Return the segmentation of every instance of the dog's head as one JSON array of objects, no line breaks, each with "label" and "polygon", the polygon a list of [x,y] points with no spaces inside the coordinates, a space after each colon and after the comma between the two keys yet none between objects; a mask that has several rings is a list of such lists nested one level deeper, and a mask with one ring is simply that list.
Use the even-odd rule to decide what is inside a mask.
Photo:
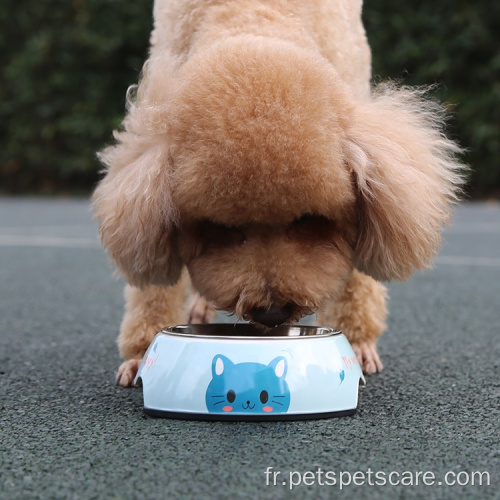
[{"label": "dog's head", "polygon": [[94,194],[95,213],[100,223],[102,242],[132,285],[171,284],[178,279],[183,265],[187,266],[196,289],[219,308],[236,312],[239,316],[269,325],[293,321],[317,309],[325,298],[337,294],[355,267],[381,280],[406,279],[414,269],[426,268],[439,246],[441,226],[449,216],[449,201],[454,198],[460,179],[453,156],[457,148],[441,134],[439,111],[411,91],[386,88],[365,101],[355,101],[330,64],[313,52],[285,43],[241,35],[192,55],[185,63],[169,71],[170,83],[166,83],[164,61],[150,60],[134,106],[130,110],[118,143],[101,155],[110,169]]}]

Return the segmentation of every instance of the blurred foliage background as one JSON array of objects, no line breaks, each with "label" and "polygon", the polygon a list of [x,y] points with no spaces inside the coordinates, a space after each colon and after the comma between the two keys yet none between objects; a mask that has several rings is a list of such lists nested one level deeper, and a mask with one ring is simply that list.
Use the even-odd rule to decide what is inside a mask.
[{"label": "blurred foliage background", "polygon": [[[151,22],[152,3],[118,0],[27,0],[21,4],[14,0],[2,0],[0,7],[0,140],[0,192],[11,194],[30,193],[89,193],[99,177],[100,166],[94,153],[111,141],[111,131],[119,125],[123,117],[126,88],[137,81],[147,51]],[[464,160],[472,166],[468,190],[470,197],[500,196],[500,2],[460,0],[409,0],[403,3],[392,0],[365,0],[364,19],[373,52],[373,72],[376,80],[392,79],[411,85],[438,84],[435,97],[447,104],[453,115],[450,121],[450,134],[468,150]]]}]

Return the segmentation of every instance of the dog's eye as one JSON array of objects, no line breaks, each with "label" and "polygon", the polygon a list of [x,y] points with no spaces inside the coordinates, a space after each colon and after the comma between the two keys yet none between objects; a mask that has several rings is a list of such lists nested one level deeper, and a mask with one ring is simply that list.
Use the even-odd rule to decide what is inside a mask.
[{"label": "dog's eye", "polygon": [[318,240],[329,237],[331,232],[334,228],[334,223],[325,217],[311,214],[305,214],[299,218],[295,219],[288,230],[288,236],[302,241],[309,240]]},{"label": "dog's eye", "polygon": [[293,223],[294,226],[302,226],[311,223],[318,216],[315,216],[311,214],[305,214],[300,217],[294,220]]},{"label": "dog's eye", "polygon": [[201,235],[204,241],[210,245],[208,246],[216,247],[234,245],[242,244],[245,240],[245,234],[240,228],[233,226],[227,226],[209,221],[205,221],[201,224],[200,229]]},{"label": "dog's eye", "polygon": [[306,214],[294,220],[292,224],[293,227],[301,228],[302,227],[321,227],[332,223],[326,217],[318,215]]}]

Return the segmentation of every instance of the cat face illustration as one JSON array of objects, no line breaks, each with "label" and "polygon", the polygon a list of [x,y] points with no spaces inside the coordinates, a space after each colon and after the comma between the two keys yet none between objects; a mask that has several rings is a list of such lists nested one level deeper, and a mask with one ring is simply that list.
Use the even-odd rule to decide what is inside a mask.
[{"label": "cat face illustration", "polygon": [[216,355],[212,362],[212,379],[206,391],[206,403],[209,412],[218,413],[241,413],[264,414],[283,413],[288,410],[290,403],[290,393],[288,385],[285,379],[287,370],[287,360],[283,357],[276,357],[267,365],[256,363],[247,362],[235,364],[228,357],[221,355]]}]

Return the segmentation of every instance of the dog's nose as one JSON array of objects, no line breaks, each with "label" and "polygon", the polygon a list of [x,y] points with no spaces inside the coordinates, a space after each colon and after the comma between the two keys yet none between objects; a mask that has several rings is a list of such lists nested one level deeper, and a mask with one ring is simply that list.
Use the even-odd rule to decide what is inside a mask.
[{"label": "dog's nose", "polygon": [[250,311],[250,315],[253,321],[260,324],[270,327],[272,327],[280,325],[287,321],[292,315],[294,309],[292,304],[287,304],[281,307],[276,306],[272,306],[268,308],[255,308]]}]

